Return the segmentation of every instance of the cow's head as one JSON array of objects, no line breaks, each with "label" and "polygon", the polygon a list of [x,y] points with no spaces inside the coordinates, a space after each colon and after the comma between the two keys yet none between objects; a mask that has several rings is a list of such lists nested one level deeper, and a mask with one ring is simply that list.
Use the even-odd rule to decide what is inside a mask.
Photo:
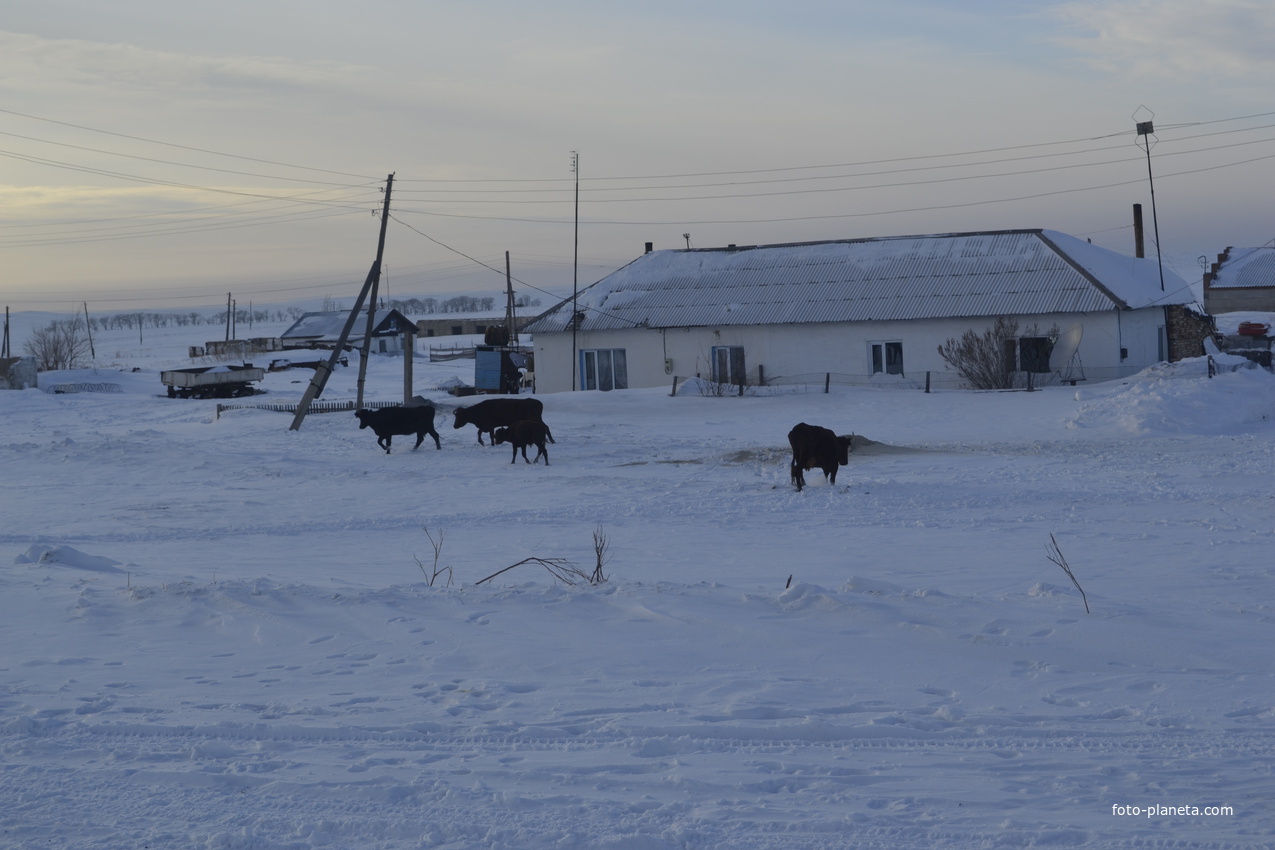
[{"label": "cow's head", "polygon": [[468,409],[464,407],[459,407],[455,409],[454,429],[459,429],[470,422]]},{"label": "cow's head", "polygon": [[370,411],[364,410],[359,410],[355,412],[355,414],[359,421],[359,428],[362,429],[369,427],[368,415]]},{"label": "cow's head", "polygon": [[838,454],[838,464],[843,465],[848,465],[849,454],[853,449],[853,435],[846,436],[842,435],[836,438]]}]

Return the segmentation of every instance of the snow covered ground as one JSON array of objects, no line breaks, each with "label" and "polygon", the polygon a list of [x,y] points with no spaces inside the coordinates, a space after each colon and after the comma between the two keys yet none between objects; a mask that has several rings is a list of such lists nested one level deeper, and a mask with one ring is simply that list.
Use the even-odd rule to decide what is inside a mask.
[{"label": "snow covered ground", "polygon": [[[1275,842],[1275,614],[1271,586],[1275,377],[1252,369],[1207,379],[1199,362],[1119,382],[1012,394],[859,389],[722,398],[654,390],[540,396],[555,437],[548,465],[511,464],[507,447],[482,448],[440,409],[470,402],[427,389],[456,376],[471,379],[472,361],[416,366],[416,390],[439,404],[442,451],[399,437],[388,456],[348,413],[312,415],[294,433],[290,415],[163,397],[158,370],[183,365],[190,329],[98,341],[99,369],[41,376],[42,383],[117,383],[121,392],[54,395],[35,390],[0,392],[0,846],[102,848],[891,848],[1057,846],[1176,848],[1266,847]],[[786,431],[801,420],[867,439],[831,487],[816,470],[801,494],[789,485]],[[604,584],[566,586],[533,562],[477,583],[524,558],[566,558],[592,573],[599,528],[610,543]],[[368,399],[401,399],[401,359],[370,362]],[[310,372],[270,373],[258,402],[298,400]],[[324,400],[354,397],[356,366],[334,374]],[[1049,557],[1051,534],[1088,598]],[[430,535],[441,544],[436,582]]]}]

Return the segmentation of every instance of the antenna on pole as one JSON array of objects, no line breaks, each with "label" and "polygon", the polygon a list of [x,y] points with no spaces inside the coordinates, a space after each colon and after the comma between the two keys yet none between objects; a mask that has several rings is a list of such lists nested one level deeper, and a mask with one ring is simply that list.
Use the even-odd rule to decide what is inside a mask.
[{"label": "antenna on pole", "polygon": [[1147,155],[1148,175],[1153,216],[1153,228],[1155,237],[1161,291],[1165,290],[1158,223],[1156,212],[1154,185],[1151,164],[1151,148],[1154,143],[1154,127],[1153,123],[1154,113],[1143,105],[1138,108],[1133,115],[1136,124],[1137,138],[1143,142],[1138,147],[1144,147]]},{"label": "antenna on pole", "polygon": [[[394,174],[390,173],[387,178],[376,258],[373,263],[363,286],[347,318],[340,335],[327,362],[319,365],[299,405],[289,430],[299,430],[313,400],[321,393],[341,354],[356,319],[370,291],[374,291],[375,284],[379,277],[384,248]],[[361,405],[362,377],[360,377],[359,385]]]}]

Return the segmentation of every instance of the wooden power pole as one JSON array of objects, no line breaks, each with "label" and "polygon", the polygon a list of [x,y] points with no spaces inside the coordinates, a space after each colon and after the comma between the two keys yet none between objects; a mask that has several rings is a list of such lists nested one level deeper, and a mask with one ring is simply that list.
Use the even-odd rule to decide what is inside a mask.
[{"label": "wooden power pole", "polygon": [[[374,292],[379,279],[384,250],[394,174],[390,173],[387,178],[376,257],[370,269],[364,284],[348,316],[338,340],[328,361],[319,365],[299,405],[298,410],[289,430],[298,430],[315,398],[320,394],[340,357],[355,321],[370,291]],[[360,378],[360,401],[361,405],[362,378]]]}]

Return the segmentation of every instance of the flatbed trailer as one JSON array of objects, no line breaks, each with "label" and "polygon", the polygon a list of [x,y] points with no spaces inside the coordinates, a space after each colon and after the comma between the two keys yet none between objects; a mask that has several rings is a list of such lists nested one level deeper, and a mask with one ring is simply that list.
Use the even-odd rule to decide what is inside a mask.
[{"label": "flatbed trailer", "polygon": [[220,365],[209,367],[202,367],[168,370],[161,372],[161,380],[167,387],[167,393],[170,398],[235,398],[254,394],[256,390],[251,384],[264,378],[265,373],[263,369],[249,365]]}]

